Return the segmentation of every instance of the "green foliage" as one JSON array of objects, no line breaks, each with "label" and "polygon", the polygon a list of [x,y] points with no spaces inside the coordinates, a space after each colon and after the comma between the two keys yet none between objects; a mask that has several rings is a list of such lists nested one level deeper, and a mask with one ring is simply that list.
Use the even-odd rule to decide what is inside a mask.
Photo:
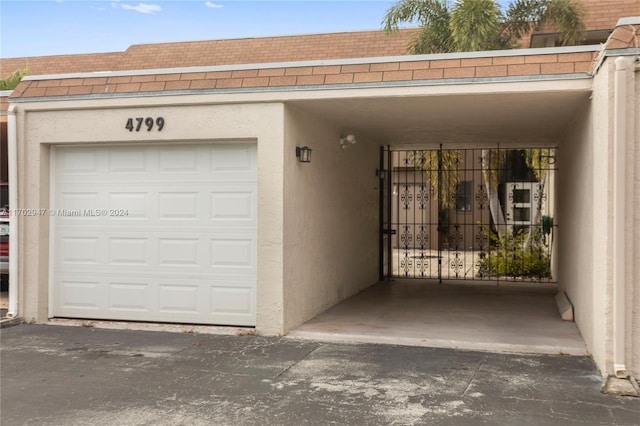
[{"label": "green foliage", "polygon": [[541,149],[533,148],[525,150],[525,158],[527,166],[532,169],[538,181],[542,181],[546,176],[551,167],[551,159],[556,157],[556,149]]},{"label": "green foliage", "polygon": [[553,0],[548,3],[544,15],[543,22],[550,22],[554,28],[562,29],[559,36],[559,41],[562,46],[575,45],[584,39],[585,28],[584,23],[585,11],[569,0]]},{"label": "green foliage", "polygon": [[450,8],[447,0],[400,0],[387,11],[382,22],[384,30],[388,32],[396,31],[401,23],[418,24],[422,30],[413,39],[409,48],[410,52],[416,54],[505,49],[516,47],[517,40],[546,23],[560,33],[559,40],[562,45],[578,44],[584,37],[584,9],[574,0],[514,0],[503,13],[498,2],[494,0],[456,0]]},{"label": "green foliage", "polygon": [[20,82],[24,76],[29,75],[30,71],[29,72],[29,67],[26,67],[22,70],[17,70],[8,76],[0,80],[0,90],[11,90],[15,89]]},{"label": "green foliage", "polygon": [[516,0],[509,5],[506,13],[505,28],[509,35],[515,39],[519,38],[534,30],[538,30],[543,24],[548,23],[559,32],[559,40],[561,45],[575,45],[583,39],[585,29],[584,24],[585,10],[581,5],[571,0]]},{"label": "green foliage", "polygon": [[[540,229],[534,232],[534,242],[529,248],[525,248],[525,242],[529,236],[529,231],[521,230],[514,235],[509,232],[502,232],[498,235],[490,234],[494,249],[481,253],[479,276],[493,276],[527,278],[551,278],[550,254],[548,248],[544,245]],[[490,233],[486,229],[484,232]]]},{"label": "green foliage", "polygon": [[504,168],[507,156],[507,150],[482,149],[481,164],[484,179],[487,187],[496,192],[500,181],[500,173]]},{"label": "green foliage", "polygon": [[462,159],[461,152],[457,150],[425,150],[423,151],[412,151],[408,153],[408,160],[416,169],[421,171],[437,193],[440,204],[443,209],[454,208],[455,204],[457,189],[460,179],[460,163]]},{"label": "green foliage", "polygon": [[454,49],[452,36],[449,27],[450,15],[446,0],[401,0],[392,6],[387,12],[383,20],[384,31],[392,32],[397,30],[401,22],[417,23],[423,30],[415,36],[409,47],[412,52],[417,53],[436,53],[453,52]]},{"label": "green foliage", "polygon": [[491,50],[508,48],[508,39],[501,37],[503,17],[499,6],[494,0],[463,0],[456,3],[451,12],[451,19],[449,24],[455,47],[459,51],[468,51]]}]

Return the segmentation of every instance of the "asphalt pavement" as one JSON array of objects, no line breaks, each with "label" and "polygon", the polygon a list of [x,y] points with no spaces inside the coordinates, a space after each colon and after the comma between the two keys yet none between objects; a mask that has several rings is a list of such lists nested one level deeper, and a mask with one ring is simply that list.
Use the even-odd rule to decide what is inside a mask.
[{"label": "asphalt pavement", "polygon": [[444,349],[366,344],[340,344],[248,335],[240,336],[101,329],[88,327],[25,324],[2,329],[0,336],[0,422],[4,425],[381,425],[640,425],[640,398],[610,396],[601,393],[602,379],[592,360],[583,356],[499,354]]}]

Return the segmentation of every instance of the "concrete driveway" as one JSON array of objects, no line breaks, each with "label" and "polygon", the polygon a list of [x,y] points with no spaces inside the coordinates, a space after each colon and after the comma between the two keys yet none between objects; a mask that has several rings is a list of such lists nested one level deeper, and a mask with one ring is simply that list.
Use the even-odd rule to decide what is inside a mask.
[{"label": "concrete driveway", "polygon": [[580,356],[495,354],[444,349],[365,344],[342,344],[249,336],[231,336],[104,329],[47,325],[20,325],[1,330],[1,423],[20,425],[311,425],[319,424],[362,425],[410,424],[465,425],[487,424],[510,425],[631,425],[640,423],[640,399],[600,394],[601,378],[590,358]]}]

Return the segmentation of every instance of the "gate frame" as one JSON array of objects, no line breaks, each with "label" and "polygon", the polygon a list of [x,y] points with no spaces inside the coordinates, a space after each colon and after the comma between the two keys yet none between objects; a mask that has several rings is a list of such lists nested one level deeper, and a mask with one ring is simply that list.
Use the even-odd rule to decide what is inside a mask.
[{"label": "gate frame", "polygon": [[[504,148],[497,144],[493,147],[444,147],[442,143],[435,148],[433,144],[427,144],[418,148],[380,146],[380,164],[377,173],[380,180],[379,192],[380,236],[380,263],[379,270],[380,280],[392,280],[398,278],[436,280],[440,283],[444,281],[451,282],[472,282],[489,283],[494,282],[497,286],[502,282],[530,284],[557,284],[556,277],[557,273],[554,269],[553,254],[556,243],[553,238],[558,226],[553,220],[553,215],[557,214],[554,197],[556,192],[555,175],[558,170],[557,164],[558,146],[523,146],[519,144],[509,146]],[[443,254],[445,250],[439,240],[437,244],[438,261],[437,266],[437,277],[432,274],[425,277],[424,272],[418,275],[407,273],[405,275],[395,274],[394,260],[398,263],[393,252],[393,240],[398,239],[397,235],[400,222],[399,218],[394,218],[392,190],[394,183],[394,168],[399,166],[394,164],[394,154],[398,153],[421,152],[429,151],[438,153],[438,176],[442,176],[443,167],[442,153],[446,151],[457,151],[463,153],[462,159],[466,159],[469,151],[474,154],[471,161],[475,161],[475,153],[481,153],[486,150],[492,150],[503,154],[505,159],[501,168],[488,168],[499,172],[498,181],[499,188],[504,187],[510,183],[518,184],[525,182],[536,184],[538,192],[529,191],[529,215],[528,224],[530,239],[536,233],[543,243],[547,250],[545,254],[549,276],[535,275],[528,276],[489,274],[486,278],[478,277],[475,271],[471,278],[461,277],[457,271],[455,276],[448,274],[443,274]],[[473,226],[488,227],[493,234],[495,226],[489,207],[489,200],[482,166],[476,167],[458,169],[458,173],[481,172],[480,185],[472,178],[472,188],[478,186],[481,200],[479,209],[489,212],[489,218],[488,222],[472,223],[466,223],[455,225],[464,227]],[[542,165],[534,170],[528,164],[523,168],[508,167],[507,160],[509,156],[516,152],[535,149],[540,151],[538,163]],[[507,171],[511,173],[519,171],[528,173],[531,177],[527,179],[508,182],[504,175]],[[442,179],[439,178],[437,192],[437,212],[442,210]],[[474,216],[479,195],[474,188],[471,193],[472,201],[471,211]],[[422,178],[419,183],[431,185],[428,179],[414,167],[414,171],[404,170],[405,173],[421,174]],[[463,244],[455,247],[455,260],[459,263],[459,254],[467,251]],[[500,196],[500,190],[497,189],[500,209],[506,217],[511,213],[506,211]],[[513,230],[517,225],[513,223],[502,224],[507,229],[511,228],[508,234],[500,235],[513,235]],[[438,213],[437,223],[431,221],[428,225],[437,225],[439,230],[442,225],[441,218]],[[535,170],[542,171],[544,183],[540,184]],[[491,257],[491,236],[485,234],[488,239],[488,252]],[[403,248],[406,259],[410,249],[406,243]],[[485,246],[480,242],[479,251],[484,254]],[[426,247],[421,246],[418,250],[424,254]],[[473,271],[477,268],[476,262],[470,266]],[[538,205],[537,209],[533,208],[534,200]],[[481,165],[483,160],[482,155],[478,157]],[[542,157],[546,159],[546,166],[543,165]],[[539,210],[539,217],[532,216]],[[423,221],[419,223],[423,228],[426,223]],[[467,263],[463,260],[461,264],[463,268]],[[514,222],[513,215],[515,211],[511,215],[510,221]],[[429,206],[433,206],[433,201],[429,200]],[[415,272],[415,265],[409,268]],[[516,189],[518,185],[514,185],[512,189]],[[435,192],[431,187],[431,195]],[[547,213],[544,217],[542,211]],[[477,238],[475,232],[471,233]],[[478,255],[483,259],[482,253]],[[481,193],[484,186],[484,194]],[[509,197],[514,195],[510,192]],[[417,226],[418,222],[412,225]]]}]

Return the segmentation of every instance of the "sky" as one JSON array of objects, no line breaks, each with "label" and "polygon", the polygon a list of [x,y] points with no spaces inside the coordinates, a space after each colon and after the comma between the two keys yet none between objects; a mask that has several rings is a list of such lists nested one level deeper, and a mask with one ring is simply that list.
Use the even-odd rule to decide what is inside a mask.
[{"label": "sky", "polygon": [[133,44],[138,44],[230,38],[380,29],[384,13],[395,2],[383,0],[323,0],[319,1],[291,0],[232,1],[212,0],[150,0],[136,1],[114,0],[0,0],[0,58],[123,51]]}]

